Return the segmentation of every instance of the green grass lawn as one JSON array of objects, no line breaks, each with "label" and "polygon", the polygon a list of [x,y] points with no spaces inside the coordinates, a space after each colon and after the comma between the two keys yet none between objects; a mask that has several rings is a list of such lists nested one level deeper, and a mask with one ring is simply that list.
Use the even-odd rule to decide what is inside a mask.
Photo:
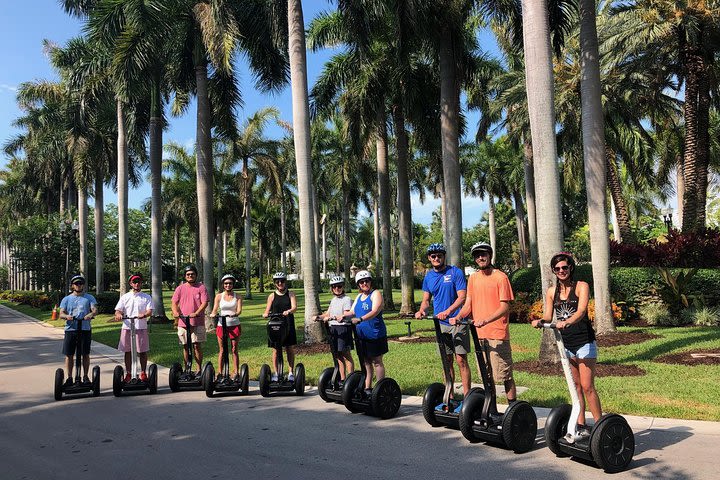
[{"label": "green grass lawn", "polygon": [[[606,363],[633,364],[645,370],[647,375],[636,377],[607,377],[596,379],[604,411],[638,415],[720,421],[720,366],[680,366],[653,362],[654,357],[670,352],[704,348],[720,348],[720,328],[643,328],[659,337],[642,343],[600,349],[600,361]],[[391,343],[385,362],[388,375],[396,379],[406,394],[421,395],[429,384],[441,380],[441,365],[434,342],[417,344]],[[267,345],[265,321],[261,316],[265,303],[265,295],[255,294],[255,298],[244,302],[242,321],[243,334],[240,343],[240,361],[249,364],[252,379],[256,379],[261,365],[270,362],[270,351]],[[530,388],[520,398],[536,406],[552,407],[570,400],[563,376],[543,376],[516,371],[516,384]],[[152,325],[150,361],[167,366],[181,358],[175,329],[170,325]],[[537,359],[541,332],[523,324],[510,324],[513,353],[515,362]],[[120,325],[116,322],[109,322],[111,315],[100,315],[93,323],[93,339],[114,347],[118,341]],[[305,365],[308,382],[315,384],[321,370],[333,364],[329,354],[299,355],[297,360]],[[60,327],[62,322],[49,322],[49,312],[3,301],[2,304]],[[396,320],[394,314],[386,314],[389,336],[405,334],[408,330],[403,320]],[[204,349],[206,359],[217,365],[217,343],[213,334],[209,333]],[[413,331],[422,335],[434,336],[430,321],[412,321]],[[296,290],[300,307],[296,317],[298,340],[302,343],[303,293]],[[323,307],[328,305],[331,294],[325,293],[320,296]],[[165,293],[166,312],[170,313],[170,292]],[[399,305],[399,292],[395,292],[395,302]]]}]

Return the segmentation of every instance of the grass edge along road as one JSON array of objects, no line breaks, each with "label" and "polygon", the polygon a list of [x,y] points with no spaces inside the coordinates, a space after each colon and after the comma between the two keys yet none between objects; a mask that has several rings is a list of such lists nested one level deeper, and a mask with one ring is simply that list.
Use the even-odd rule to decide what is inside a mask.
[{"label": "grass edge along road", "polygon": [[[599,348],[599,362],[634,365],[645,371],[645,375],[628,377],[597,377],[597,385],[604,411],[645,416],[720,421],[720,366],[696,366],[674,365],[655,362],[654,358],[667,353],[698,349],[718,348],[720,344],[720,330],[716,327],[684,327],[668,328],[646,327],[640,329],[659,336],[641,343]],[[435,343],[391,343],[385,362],[388,375],[397,380],[405,394],[422,395],[429,383],[442,381],[441,366]],[[270,362],[270,351],[267,345],[265,322],[261,315],[264,310],[266,294],[255,293],[253,300],[245,300],[241,317],[240,362],[249,364],[251,379],[256,379],[261,365]],[[543,376],[515,370],[516,383],[529,389],[519,397],[538,407],[551,407],[570,401],[565,381],[561,375]],[[150,361],[168,367],[180,358],[180,350],[173,324],[152,325]],[[525,324],[510,324],[514,362],[537,359],[541,332]],[[119,336],[120,324],[111,320],[111,314],[101,314],[93,322],[93,340],[116,348]],[[305,365],[308,383],[315,385],[321,370],[333,364],[329,353],[301,354],[296,359]],[[63,321],[50,321],[50,312],[1,300],[4,305],[60,328]],[[404,320],[398,320],[393,312],[385,314],[389,337],[396,337],[408,333]],[[208,331],[208,340],[204,346],[204,361],[212,361],[217,371],[217,342],[214,334]],[[431,321],[413,320],[412,333],[434,337]],[[297,291],[299,309],[295,316],[300,343],[303,336],[303,292]],[[328,305],[331,295],[323,292],[320,297],[323,308]],[[170,312],[170,292],[165,291],[166,312]],[[619,331],[638,330],[630,327],[620,327]],[[399,292],[394,292],[396,301],[399,305]],[[477,382],[477,374],[473,370],[473,379]],[[160,378],[161,386],[168,380]]]}]

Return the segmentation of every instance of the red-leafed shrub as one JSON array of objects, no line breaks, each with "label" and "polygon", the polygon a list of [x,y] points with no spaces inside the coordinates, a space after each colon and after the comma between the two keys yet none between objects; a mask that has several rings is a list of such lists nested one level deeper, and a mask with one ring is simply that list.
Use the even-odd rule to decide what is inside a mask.
[{"label": "red-leafed shrub", "polygon": [[714,229],[708,229],[701,232],[683,233],[674,230],[665,236],[642,244],[630,244],[611,241],[610,247],[611,263],[618,266],[649,266],[679,268],[712,268],[720,266],[720,230]]}]

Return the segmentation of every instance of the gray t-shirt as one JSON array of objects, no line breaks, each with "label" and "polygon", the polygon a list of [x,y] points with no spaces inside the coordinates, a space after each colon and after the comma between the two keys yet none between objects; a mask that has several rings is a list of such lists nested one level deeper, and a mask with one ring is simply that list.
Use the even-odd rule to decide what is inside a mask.
[{"label": "gray t-shirt", "polygon": [[[335,316],[344,314],[347,311],[351,310],[352,306],[352,301],[348,296],[343,294],[341,297],[334,297],[331,301],[328,310],[329,315],[334,317]],[[341,324],[334,320],[330,320],[330,325],[336,325]]]}]

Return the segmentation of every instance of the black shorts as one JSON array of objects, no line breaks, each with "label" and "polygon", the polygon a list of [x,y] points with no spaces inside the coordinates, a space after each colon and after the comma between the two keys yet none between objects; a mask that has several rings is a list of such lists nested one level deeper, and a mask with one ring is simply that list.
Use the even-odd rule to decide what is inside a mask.
[{"label": "black shorts", "polygon": [[[75,355],[76,351],[78,335],[78,331],[65,331],[62,353],[67,356],[70,355]],[[81,354],[86,355],[90,353],[91,339],[91,331],[82,331],[82,341],[80,347]]]},{"label": "black shorts", "polygon": [[357,338],[356,340],[358,351],[362,351],[364,348],[364,354],[366,358],[377,357],[386,353],[389,351],[387,337],[383,337],[376,339],[365,339]]},{"label": "black shorts", "polygon": [[[288,321],[288,332],[284,341],[282,344],[283,347],[293,346],[297,344],[297,338],[296,329],[294,321]],[[275,348],[275,344],[268,339],[268,347]]]},{"label": "black shorts", "polygon": [[330,325],[330,340],[335,351],[341,352],[353,350],[353,345],[352,328],[348,325]]}]

